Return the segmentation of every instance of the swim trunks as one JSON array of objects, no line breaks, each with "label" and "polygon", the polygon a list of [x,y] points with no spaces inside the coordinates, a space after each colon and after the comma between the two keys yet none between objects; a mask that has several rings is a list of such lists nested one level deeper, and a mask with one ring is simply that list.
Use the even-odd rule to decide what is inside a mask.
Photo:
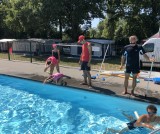
[{"label": "swim trunks", "polygon": [[134,125],[137,120],[134,120],[128,123],[126,123],[128,127],[129,130],[132,130],[136,128],[136,129],[140,129],[141,130],[145,127],[135,127]]},{"label": "swim trunks", "polygon": [[131,130],[136,128],[135,126],[134,128],[134,123],[138,120],[133,120],[135,121],[132,121],[128,123],[127,124],[127,125],[130,131]]},{"label": "swim trunks", "polygon": [[81,66],[81,70],[83,70],[90,71],[90,67],[88,66],[88,62],[84,61],[82,61]]}]

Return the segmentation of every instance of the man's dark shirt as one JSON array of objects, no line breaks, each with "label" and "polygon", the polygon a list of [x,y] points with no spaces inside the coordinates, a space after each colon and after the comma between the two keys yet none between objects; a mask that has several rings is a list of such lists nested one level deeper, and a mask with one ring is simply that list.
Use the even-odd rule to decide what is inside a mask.
[{"label": "man's dark shirt", "polygon": [[124,55],[126,59],[125,63],[126,61],[126,67],[129,68],[139,69],[139,62],[140,58],[139,60],[139,54],[143,54],[142,55],[146,53],[142,46],[138,46],[137,44],[133,46],[133,44],[132,44],[125,46],[123,52],[122,53],[123,57]]}]

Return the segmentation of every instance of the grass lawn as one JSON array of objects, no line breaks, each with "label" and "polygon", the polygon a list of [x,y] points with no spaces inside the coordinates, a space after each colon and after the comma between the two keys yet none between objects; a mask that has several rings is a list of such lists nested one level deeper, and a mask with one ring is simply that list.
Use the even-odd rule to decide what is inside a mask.
[{"label": "grass lawn", "polygon": [[[120,57],[113,57],[109,58],[106,58],[103,65],[102,66],[102,70],[119,70],[120,62]],[[73,58],[61,56],[61,58],[60,65],[69,66],[75,67],[79,67],[79,57],[77,58]],[[30,56],[22,55],[13,54],[11,55],[10,56],[10,60],[14,60],[29,61],[30,63],[31,59]],[[97,59],[99,60],[92,59],[91,63],[91,67],[92,69],[96,69],[99,70],[101,66],[102,60],[103,59]],[[44,63],[48,56],[33,56],[32,58],[32,62],[40,62]],[[8,59],[8,54],[6,53],[0,53],[0,58],[3,59]]]}]

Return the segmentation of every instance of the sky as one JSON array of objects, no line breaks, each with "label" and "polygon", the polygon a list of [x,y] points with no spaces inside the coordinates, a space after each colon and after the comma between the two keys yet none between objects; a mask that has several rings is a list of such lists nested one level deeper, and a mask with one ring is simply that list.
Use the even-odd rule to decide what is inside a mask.
[{"label": "sky", "polygon": [[92,28],[97,28],[98,24],[99,24],[100,20],[99,18],[96,18],[92,20]]},{"label": "sky", "polygon": [[[101,20],[102,22],[102,19],[96,18],[91,21],[92,25],[91,23],[91,28],[97,28],[98,25]],[[85,29],[87,25],[86,26],[85,24],[80,26],[82,27],[80,28]]]}]

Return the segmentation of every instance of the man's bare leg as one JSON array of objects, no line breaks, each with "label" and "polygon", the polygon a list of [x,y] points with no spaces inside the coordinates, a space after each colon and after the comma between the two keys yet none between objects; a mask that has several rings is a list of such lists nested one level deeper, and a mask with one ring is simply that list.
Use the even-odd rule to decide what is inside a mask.
[{"label": "man's bare leg", "polygon": [[84,82],[80,84],[83,85],[87,85],[87,72],[88,71],[84,70],[83,71]]},{"label": "man's bare leg", "polygon": [[90,71],[87,71],[88,82],[88,86],[91,87],[92,85],[91,80],[91,76]]},{"label": "man's bare leg", "polygon": [[129,73],[125,73],[125,77],[124,84],[125,92],[124,90],[123,94],[128,94],[128,90],[127,92],[128,86],[128,82],[130,75]]},{"label": "man's bare leg", "polygon": [[131,94],[132,95],[134,96],[135,95],[134,92],[136,85],[137,74],[133,74],[132,89]]}]

